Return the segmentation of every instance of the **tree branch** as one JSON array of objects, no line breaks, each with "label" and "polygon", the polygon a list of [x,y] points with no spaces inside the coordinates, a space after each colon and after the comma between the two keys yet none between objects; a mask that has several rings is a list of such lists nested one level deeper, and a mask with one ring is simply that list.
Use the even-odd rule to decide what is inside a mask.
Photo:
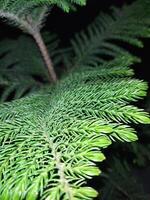
[{"label": "tree branch", "polygon": [[36,42],[38,46],[44,61],[46,66],[47,67],[50,79],[55,82],[56,80],[57,82],[57,76],[54,69],[52,61],[50,57],[46,46],[40,33],[41,32],[36,31],[38,32],[36,32],[33,34],[32,35]]},{"label": "tree branch", "polygon": [[[15,24],[25,31],[33,37],[36,42],[38,46],[44,61],[46,66],[47,67],[50,80],[55,81],[53,82],[57,81],[57,77],[54,69],[52,61],[50,57],[46,46],[40,33],[39,27],[36,27],[32,21],[32,18],[28,17],[28,15],[26,19],[24,19],[20,18],[16,15],[12,13],[6,12],[4,12],[0,10],[0,16],[1,18],[5,18],[11,22]],[[45,12],[45,9],[44,12],[43,11],[42,16]]]}]

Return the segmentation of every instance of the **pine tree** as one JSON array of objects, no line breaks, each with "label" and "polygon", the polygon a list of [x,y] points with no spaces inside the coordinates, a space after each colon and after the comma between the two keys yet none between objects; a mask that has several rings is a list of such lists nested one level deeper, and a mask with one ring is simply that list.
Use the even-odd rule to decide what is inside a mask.
[{"label": "pine tree", "polygon": [[[133,77],[134,73],[131,66],[140,60],[131,54],[124,48],[117,44],[116,40],[122,41],[139,47],[143,47],[141,37],[150,37],[150,2],[147,0],[137,0],[132,4],[119,9],[114,7],[111,15],[105,14],[101,14],[87,29],[78,34],[71,41],[71,46],[68,51],[57,51],[57,62],[63,58],[64,63],[70,70],[59,81],[54,68],[54,63],[49,56],[48,51],[40,32],[44,21],[50,8],[55,4],[67,11],[74,8],[75,4],[85,5],[85,0],[77,0],[73,1],[69,0],[41,0],[6,0],[0,2],[0,17],[7,22],[22,29],[34,38],[41,52],[49,72],[50,77],[53,81],[50,85],[46,82],[39,91],[33,92],[26,97],[8,103],[0,104],[0,200],[35,200],[39,199],[52,200],[76,200],[83,199],[87,200],[92,199],[97,196],[97,192],[92,188],[87,186],[86,181],[94,176],[98,176],[101,172],[96,163],[101,162],[106,158],[102,151],[116,141],[127,142],[133,142],[138,139],[136,132],[132,127],[132,123],[138,123],[149,124],[150,120],[149,115],[142,109],[130,104],[130,102],[135,102],[145,96],[148,85],[144,82]],[[14,63],[13,56],[14,42],[9,46],[9,41],[2,46],[1,57],[4,69],[2,65],[0,70],[6,69],[2,76],[0,76],[0,83],[4,83],[7,79],[7,92],[4,96],[11,91],[11,83],[14,83],[14,73],[6,73],[9,69],[10,62]],[[17,79],[19,85],[23,77],[27,77],[31,80],[32,69],[26,68],[21,70],[16,63],[13,69],[15,73],[19,72],[21,79]],[[22,89],[16,89],[17,94],[16,97],[22,96]],[[32,52],[34,57],[39,53],[34,45],[30,45],[36,50]],[[24,66],[25,61],[20,57],[19,62]],[[33,62],[33,69],[38,75],[38,66],[34,68]],[[43,78],[47,80],[47,76],[44,69]],[[54,45],[55,53],[57,47]],[[42,62],[40,58],[38,62]]]}]

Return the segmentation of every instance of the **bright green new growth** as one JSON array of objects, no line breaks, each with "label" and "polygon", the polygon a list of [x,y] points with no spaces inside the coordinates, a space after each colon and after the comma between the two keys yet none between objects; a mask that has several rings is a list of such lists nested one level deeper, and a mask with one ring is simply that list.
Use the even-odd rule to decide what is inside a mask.
[{"label": "bright green new growth", "polygon": [[[96,20],[94,24],[89,27],[87,31],[76,36],[76,39],[72,41],[72,49],[70,53],[66,55],[65,60],[68,67],[72,67],[71,71],[55,84],[47,87],[33,95],[13,102],[0,105],[0,200],[34,200],[38,199],[49,200],[89,200],[95,198],[97,193],[94,189],[86,186],[86,180],[100,174],[100,171],[96,165],[96,162],[102,162],[105,158],[103,153],[103,149],[108,147],[113,141],[132,142],[137,140],[137,136],[134,129],[130,127],[131,123],[142,123],[146,124],[150,123],[149,115],[141,109],[128,103],[134,102],[144,97],[148,86],[145,82],[133,78],[133,71],[130,67],[137,59],[115,44],[114,39],[118,39],[122,41],[126,41],[139,46],[143,46],[138,37],[149,37],[150,15],[149,9],[150,3],[146,0],[138,0],[133,4],[122,9],[123,10],[116,9],[112,16],[104,15]],[[108,61],[104,55],[110,56]]]},{"label": "bright green new growth", "polygon": [[36,199],[38,195],[43,199],[62,199],[79,199],[91,199],[96,195],[95,191],[89,188],[89,194],[86,188],[82,187],[86,179],[99,174],[100,170],[96,167],[95,162],[103,161],[106,157],[101,153],[102,149],[108,147],[112,141],[117,140],[129,142],[138,140],[134,130],[126,124],[131,122],[142,123],[150,123],[148,116],[144,111],[128,104],[129,101],[135,101],[144,96],[147,88],[147,84],[138,80],[127,78],[121,78],[126,76],[130,71],[126,65],[126,60],[131,59],[127,56],[118,58],[123,69],[114,66],[115,60],[107,64],[113,75],[113,79],[109,76],[105,66],[93,69],[90,68],[80,73],[80,81],[78,78],[78,70],[58,83],[51,91],[49,95],[49,88],[44,92],[22,99],[10,104],[1,105],[1,150],[0,154],[1,170],[1,182],[0,199],[10,199],[11,195],[13,199]]}]

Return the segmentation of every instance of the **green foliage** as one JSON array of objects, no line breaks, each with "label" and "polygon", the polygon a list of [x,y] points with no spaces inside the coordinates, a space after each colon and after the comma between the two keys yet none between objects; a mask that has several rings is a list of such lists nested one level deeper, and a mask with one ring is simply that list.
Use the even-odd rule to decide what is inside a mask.
[{"label": "green foliage", "polygon": [[[150,20],[150,1],[146,0],[142,1],[138,0],[130,6],[125,6],[121,9],[117,8],[112,8],[113,11],[111,15],[105,14],[100,14],[92,25],[90,25],[86,31],[82,31],[79,35],[78,33],[73,41],[72,39],[72,44],[74,52],[72,56],[70,66],[76,66],[85,65],[96,66],[108,60],[108,58],[116,57],[120,54],[126,53],[125,49],[124,49],[117,43],[120,41],[124,43],[125,42],[138,47],[143,47],[142,41],[139,39],[142,37],[150,37],[150,26],[149,28]],[[73,64],[72,62],[73,59]]]},{"label": "green foliage", "polygon": [[[47,71],[44,65],[42,58],[38,49],[31,37],[25,36],[21,36],[17,39],[6,39],[0,42],[0,55],[1,59],[0,66],[0,84],[1,88],[4,88],[0,98],[0,102],[6,101],[10,96],[16,99],[21,97],[26,94],[28,94],[40,88],[45,84],[49,82],[47,75]],[[49,33],[44,33],[43,35],[45,39],[49,52],[52,58],[55,65],[58,64],[58,41],[55,35],[47,34]]]},{"label": "green foliage", "polygon": [[9,11],[9,10],[14,12],[15,10],[16,14],[20,8],[21,7],[22,7],[24,11],[28,12],[29,7],[30,8],[44,4],[47,5],[57,5],[57,6],[62,8],[63,10],[68,12],[70,8],[74,6],[75,4],[80,5],[81,5],[81,6],[86,4],[86,0],[14,0],[16,1],[10,0],[1,0],[0,3],[0,7],[4,9]]},{"label": "green foliage", "polygon": [[[127,145],[127,149],[132,155],[133,153],[133,161],[134,165],[136,165],[140,167],[145,167],[149,164],[150,160],[150,130],[150,126],[148,125],[146,126],[144,126],[140,127],[138,132],[140,133],[139,136],[139,141],[135,142],[137,143],[132,143],[131,145]],[[150,110],[150,96],[148,95],[146,101],[145,106],[144,106],[146,111],[149,112]]]},{"label": "green foliage", "polygon": [[[87,31],[87,33],[83,32],[72,42],[73,46],[72,51],[67,54],[65,59],[69,66],[73,66],[69,73],[54,85],[48,86],[36,93],[22,99],[0,105],[0,200],[19,200],[23,199],[30,200],[42,199],[51,200],[83,200],[81,199],[90,200],[97,196],[97,192],[92,188],[86,186],[86,180],[98,175],[102,172],[96,165],[97,162],[102,162],[105,158],[103,153],[103,149],[111,145],[113,141],[132,142],[137,140],[136,132],[131,126],[132,123],[138,123],[149,124],[150,120],[149,116],[144,110],[130,104],[130,102],[135,102],[146,95],[147,85],[145,82],[133,78],[133,71],[130,67],[137,59],[122,48],[109,41],[113,39],[118,39],[122,41],[127,41],[138,46],[142,46],[139,37],[149,37],[150,14],[148,11],[149,1],[145,0],[139,0],[130,6],[124,7],[122,10],[114,9],[112,16],[102,15]],[[108,60],[100,55],[111,56]],[[67,55],[72,55],[69,59]]]},{"label": "green foliage", "polygon": [[52,6],[56,4],[58,6],[62,8],[63,10],[68,12],[70,8],[74,8],[74,4],[84,5],[86,4],[86,0],[73,0],[75,1],[69,0],[14,0],[0,0],[0,18],[4,19],[6,21],[14,26],[18,27],[24,31],[32,35],[36,32],[40,30],[43,26],[45,19],[49,12]]},{"label": "green foliage", "polygon": [[16,1],[10,0],[1,0],[0,3],[0,18],[1,18],[8,23],[18,27],[24,31],[30,34],[34,34],[33,33],[38,31],[42,28],[45,18],[48,13],[49,8],[46,6],[45,5],[41,6],[36,6],[33,1],[29,1],[21,0],[23,1],[17,0]]},{"label": "green foliage", "polygon": [[[102,161],[106,158],[102,153],[102,149],[108,147],[112,142],[117,140],[129,142],[137,140],[134,129],[127,125],[126,122],[150,123],[148,116],[144,111],[128,104],[129,101],[134,101],[144,96],[147,85],[143,82],[134,79],[126,78],[118,78],[118,69],[111,79],[107,74],[107,70],[102,65],[101,68],[89,68],[81,74],[79,69],[81,77],[79,81],[77,77],[78,70],[65,78],[51,89],[47,88],[47,92],[31,96],[12,103],[1,105],[0,114],[1,112],[1,135],[0,139],[1,143],[0,157],[1,167],[1,183],[0,198],[13,199],[37,199],[37,195],[42,199],[59,199],[63,197],[63,199],[91,199],[97,194],[94,190],[89,188],[89,193],[85,191],[88,189],[83,187],[86,179],[99,174],[100,170],[96,167],[95,162]],[[109,63],[110,68],[115,71],[114,66],[116,60]],[[91,77],[86,75],[93,73]],[[128,56],[123,59],[127,60]],[[104,74],[103,78],[100,74]],[[121,56],[120,60],[122,62]]]},{"label": "green foliage", "polygon": [[[130,144],[126,143],[126,144],[122,146],[123,145],[119,143],[115,144],[111,150],[113,152],[118,152],[118,149],[120,149],[118,156],[118,158],[122,159],[122,154],[125,155],[124,159],[126,159],[132,166],[133,167],[141,169],[146,168],[146,166],[149,166],[150,158],[150,133],[150,126],[148,125],[144,126],[137,126],[136,128],[138,131],[138,136],[139,140],[135,142]],[[148,95],[145,101],[144,100],[144,105],[143,105],[146,111],[149,112],[149,108],[150,108],[149,104],[150,100]],[[130,154],[130,158],[129,156]]]}]

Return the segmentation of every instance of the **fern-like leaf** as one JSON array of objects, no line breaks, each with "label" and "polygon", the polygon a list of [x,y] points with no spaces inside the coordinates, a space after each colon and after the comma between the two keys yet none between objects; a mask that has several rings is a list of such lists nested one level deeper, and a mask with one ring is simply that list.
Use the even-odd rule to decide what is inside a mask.
[{"label": "fern-like leaf", "polygon": [[68,0],[14,0],[0,0],[0,18],[4,19],[4,20],[13,25],[19,27],[24,31],[32,35],[36,33],[34,32],[39,32],[42,27],[46,17],[47,16],[52,5],[56,5],[62,8],[63,10],[68,12],[71,7],[74,7],[74,4],[82,5],[86,5],[86,0],[74,0],[76,1]]},{"label": "fern-like leaf", "polygon": [[113,11],[111,15],[107,14],[100,14],[92,25],[90,25],[86,31],[82,31],[80,34],[76,34],[75,39],[71,41],[73,49],[73,57],[70,62],[70,66],[81,66],[85,65],[96,66],[107,61],[110,58],[116,57],[117,55],[127,53],[126,50],[116,43],[119,41],[123,42],[140,47],[144,47],[140,38],[143,37],[150,37],[150,2],[146,0],[140,0],[133,3],[130,7],[125,5],[122,9],[118,8],[112,8]]},{"label": "fern-like leaf", "polygon": [[[142,123],[146,124],[150,123],[149,115],[145,111],[130,104],[130,102],[134,102],[146,95],[147,84],[132,77],[133,73],[129,66],[134,63],[135,58],[121,49],[121,56],[117,46],[111,45],[111,52],[118,52],[114,54],[115,59],[108,61],[100,62],[99,52],[102,41],[98,36],[101,32],[96,32],[96,39],[90,39],[95,38],[95,34],[89,36],[89,41],[86,35],[86,42],[84,42],[85,37],[74,46],[76,58],[72,64],[76,67],[67,75],[50,88],[48,87],[43,91],[22,99],[9,103],[0,105],[0,187],[0,199],[10,199],[14,200],[19,199],[34,200],[38,199],[55,200],[93,199],[97,194],[95,190],[86,186],[86,179],[91,178],[101,173],[100,169],[96,166],[96,162],[102,162],[105,158],[103,153],[103,149],[108,147],[113,141],[132,142],[137,140],[137,136],[135,130],[131,127],[131,123]],[[142,1],[138,0],[135,4],[125,8],[123,17],[119,17],[117,24],[123,24],[124,20],[128,12],[130,14],[126,22],[136,21],[138,15],[142,20],[134,24],[140,32],[139,23],[144,25],[146,32],[141,31],[141,36],[148,36],[149,24],[146,0]],[[116,24],[112,22],[112,29],[116,30]],[[122,31],[122,25],[118,26],[117,31]],[[112,34],[108,32],[107,39],[111,38]],[[104,23],[108,25],[105,18],[103,18]],[[108,51],[104,51],[108,55],[110,55]],[[130,31],[134,28],[130,26]],[[118,35],[116,31],[116,39]],[[125,31],[124,36],[127,36]],[[113,33],[115,38],[115,31]],[[131,41],[133,39],[131,34]],[[111,20],[113,19],[106,16]]]},{"label": "fern-like leaf", "polygon": [[118,71],[115,78],[111,78],[106,76],[104,81],[98,74],[102,73],[103,69],[99,68],[99,72],[96,68],[95,78],[83,77],[77,84],[76,78],[71,75],[51,89],[51,94],[47,92],[22,99],[10,104],[1,105],[1,131],[0,139],[1,143],[0,158],[1,166],[0,170],[1,176],[0,198],[13,199],[37,199],[38,195],[42,199],[91,199],[97,194],[92,188],[82,187],[86,179],[99,174],[100,170],[96,167],[95,162],[104,160],[105,156],[100,152],[104,148],[108,147],[112,142],[117,140],[129,142],[137,140],[135,130],[126,124],[127,122],[150,123],[148,115],[143,111],[135,107],[127,104],[130,101],[134,101],[144,96],[147,85],[143,82],[136,80],[127,78],[123,79],[118,78]]}]

